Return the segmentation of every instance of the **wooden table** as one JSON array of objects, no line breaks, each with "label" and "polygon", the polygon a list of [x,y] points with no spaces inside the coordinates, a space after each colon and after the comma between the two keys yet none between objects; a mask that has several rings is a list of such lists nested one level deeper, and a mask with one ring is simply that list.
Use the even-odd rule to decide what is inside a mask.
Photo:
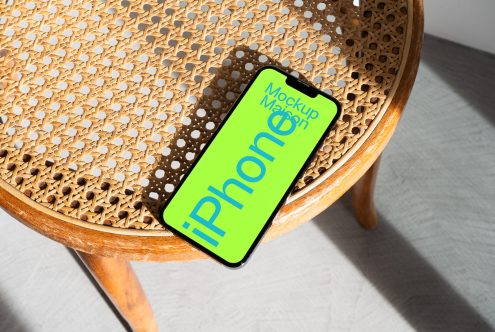
[{"label": "wooden table", "polygon": [[412,87],[418,66],[423,30],[422,0],[328,1],[229,1],[225,0],[136,2],[110,1],[89,3],[61,0],[46,2],[8,2],[0,5],[0,146],[0,204],[12,215],[32,229],[75,250],[134,330],[157,330],[152,310],[127,260],[164,261],[197,259],[205,256],[166,230],[157,220],[158,209],[173,191],[203,145],[211,136],[253,73],[264,64],[276,65],[336,97],[342,104],[343,114],[264,238],[268,240],[295,228],[320,213],[352,187],[357,219],[367,229],[377,224],[372,196],[380,155],[393,133]]}]

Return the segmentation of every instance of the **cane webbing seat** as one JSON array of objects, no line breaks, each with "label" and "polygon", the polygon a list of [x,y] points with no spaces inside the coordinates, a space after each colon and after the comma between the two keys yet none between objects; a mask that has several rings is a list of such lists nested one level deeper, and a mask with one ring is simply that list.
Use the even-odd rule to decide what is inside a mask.
[{"label": "cane webbing seat", "polygon": [[5,202],[0,203],[21,219],[30,219],[22,214],[37,211],[44,216],[44,233],[57,222],[95,231],[136,237],[143,236],[174,237],[157,221],[157,213],[203,146],[208,141],[254,72],[264,65],[275,65],[332,95],[342,103],[342,115],[298,184],[288,202],[309,195],[318,184],[341,168],[369,138],[378,124],[383,121],[400,84],[404,84],[404,74],[413,37],[413,1],[356,0],[310,1],[261,0],[249,1],[206,0],[200,1],[60,1],[9,2],[0,4],[0,192],[15,198],[17,212]]}]

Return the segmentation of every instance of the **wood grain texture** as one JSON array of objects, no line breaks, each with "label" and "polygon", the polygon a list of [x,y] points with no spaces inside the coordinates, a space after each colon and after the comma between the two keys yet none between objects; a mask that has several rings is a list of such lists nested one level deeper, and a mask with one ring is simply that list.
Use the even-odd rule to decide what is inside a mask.
[{"label": "wood grain texture", "polygon": [[380,156],[370,168],[352,188],[352,201],[357,220],[364,229],[374,229],[377,225],[377,216],[374,204],[374,192],[379,168]]},{"label": "wood grain texture", "polygon": [[135,332],[157,332],[158,328],[153,313],[152,309],[136,276],[131,266],[127,262],[120,259],[99,256],[88,254],[81,252],[76,252],[101,287],[124,318]]}]

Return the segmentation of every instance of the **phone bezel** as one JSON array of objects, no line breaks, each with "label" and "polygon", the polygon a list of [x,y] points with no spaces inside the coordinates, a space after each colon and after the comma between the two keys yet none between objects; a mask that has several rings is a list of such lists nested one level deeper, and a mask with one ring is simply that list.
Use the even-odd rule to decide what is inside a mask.
[{"label": "phone bezel", "polygon": [[[243,266],[247,261],[272,223],[273,220],[280,209],[283,205],[297,182],[309,165],[312,159],[321,146],[324,140],[328,135],[331,129],[341,114],[341,105],[336,99],[320,90],[303,82],[280,69],[270,64],[259,69],[243,91],[236,100],[226,116],[213,135],[205,145],[185,174],[180,182],[171,195],[160,210],[159,221],[169,230],[196,248],[204,252],[217,261],[226,266],[232,268],[237,268]],[[251,86],[262,72],[267,69],[271,69],[283,74],[286,78],[299,83],[309,88],[316,90],[317,94],[314,98],[319,94],[332,101],[336,104],[337,110],[338,111],[312,151],[286,191],[270,216],[244,256],[239,262],[231,263],[194,240],[190,238],[167,223],[164,219],[163,215],[165,210],[174,197],[195,167],[222,128],[236,108]],[[295,88],[291,85],[295,89],[305,93],[299,89]]]}]

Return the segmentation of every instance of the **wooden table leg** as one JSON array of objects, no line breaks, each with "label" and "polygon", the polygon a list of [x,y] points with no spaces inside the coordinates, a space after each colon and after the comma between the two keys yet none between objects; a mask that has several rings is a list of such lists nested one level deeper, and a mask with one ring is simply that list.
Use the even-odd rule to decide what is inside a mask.
[{"label": "wooden table leg", "polygon": [[120,259],[93,255],[78,251],[76,251],[82,261],[120,313],[135,332],[147,331],[145,332],[159,331],[153,314],[152,309],[136,276],[132,268],[127,261]]},{"label": "wooden table leg", "polygon": [[352,188],[352,201],[357,220],[364,229],[374,229],[377,225],[377,216],[374,204],[374,192],[381,156],[380,156],[369,169]]}]

